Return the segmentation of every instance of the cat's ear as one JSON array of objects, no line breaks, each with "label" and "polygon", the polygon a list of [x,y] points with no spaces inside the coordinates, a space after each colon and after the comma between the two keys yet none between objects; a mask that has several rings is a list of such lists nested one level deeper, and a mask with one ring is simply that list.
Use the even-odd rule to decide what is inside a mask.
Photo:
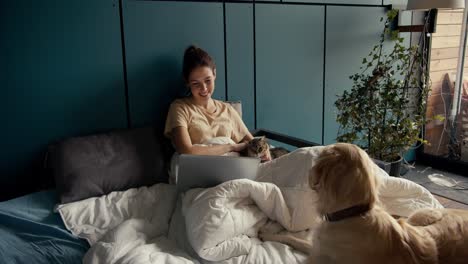
[{"label": "cat's ear", "polygon": [[259,137],[261,138],[259,139],[265,140],[266,138],[264,135]]}]

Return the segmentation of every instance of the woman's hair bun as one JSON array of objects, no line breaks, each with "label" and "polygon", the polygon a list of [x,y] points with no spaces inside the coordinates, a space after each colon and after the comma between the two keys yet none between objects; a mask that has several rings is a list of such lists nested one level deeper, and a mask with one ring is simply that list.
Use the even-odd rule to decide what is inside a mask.
[{"label": "woman's hair bun", "polygon": [[184,53],[183,64],[183,71],[182,73],[185,81],[188,81],[189,75],[195,68],[200,67],[207,67],[211,68],[214,73],[216,66],[214,61],[208,53],[202,49],[193,44],[186,48]]}]

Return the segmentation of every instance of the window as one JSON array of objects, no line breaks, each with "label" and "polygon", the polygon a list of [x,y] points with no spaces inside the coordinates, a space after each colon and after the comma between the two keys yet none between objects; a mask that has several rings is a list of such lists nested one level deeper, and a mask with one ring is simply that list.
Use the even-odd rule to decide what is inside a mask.
[{"label": "window", "polygon": [[444,120],[433,120],[426,125],[424,138],[430,143],[424,146],[423,153],[429,156],[442,158],[448,161],[453,161],[468,165],[468,61],[466,61],[466,21],[467,13],[462,9],[455,10],[439,10],[436,22],[436,32],[432,36],[432,40],[430,50],[430,67],[429,76],[432,82],[432,91],[428,101],[427,113],[427,117],[431,118],[437,115],[443,116]]}]

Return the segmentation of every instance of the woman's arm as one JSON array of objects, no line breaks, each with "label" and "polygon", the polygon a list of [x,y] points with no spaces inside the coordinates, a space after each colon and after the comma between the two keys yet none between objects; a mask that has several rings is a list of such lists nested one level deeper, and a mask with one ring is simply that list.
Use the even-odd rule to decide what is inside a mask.
[{"label": "woman's arm", "polygon": [[240,141],[243,142],[248,143],[249,141],[253,139],[253,137],[251,133],[250,132]]},{"label": "woman's arm", "polygon": [[183,154],[211,155],[222,155],[229,152],[234,152],[232,151],[238,152],[242,150],[246,147],[246,143],[242,142],[237,144],[231,144],[217,145],[205,146],[193,145],[186,127],[177,127],[172,130],[172,140],[175,146],[177,152]]}]

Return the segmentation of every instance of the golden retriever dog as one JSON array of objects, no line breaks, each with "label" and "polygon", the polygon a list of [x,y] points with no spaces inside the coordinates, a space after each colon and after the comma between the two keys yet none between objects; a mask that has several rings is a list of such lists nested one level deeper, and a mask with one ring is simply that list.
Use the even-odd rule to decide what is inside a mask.
[{"label": "golden retriever dog", "polygon": [[318,212],[324,219],[318,226],[314,233],[314,237],[312,242],[299,239],[289,235],[261,233],[260,237],[265,240],[282,242],[308,254],[308,263],[387,264],[435,263],[448,264],[468,263],[468,211],[447,209],[428,209],[418,210],[407,219],[401,219],[397,220],[381,208],[378,201],[378,180],[374,175],[374,163],[363,150],[353,144],[338,143],[326,147],[318,158],[316,163],[310,171],[309,182],[311,188],[316,191],[319,197],[317,207]]}]

